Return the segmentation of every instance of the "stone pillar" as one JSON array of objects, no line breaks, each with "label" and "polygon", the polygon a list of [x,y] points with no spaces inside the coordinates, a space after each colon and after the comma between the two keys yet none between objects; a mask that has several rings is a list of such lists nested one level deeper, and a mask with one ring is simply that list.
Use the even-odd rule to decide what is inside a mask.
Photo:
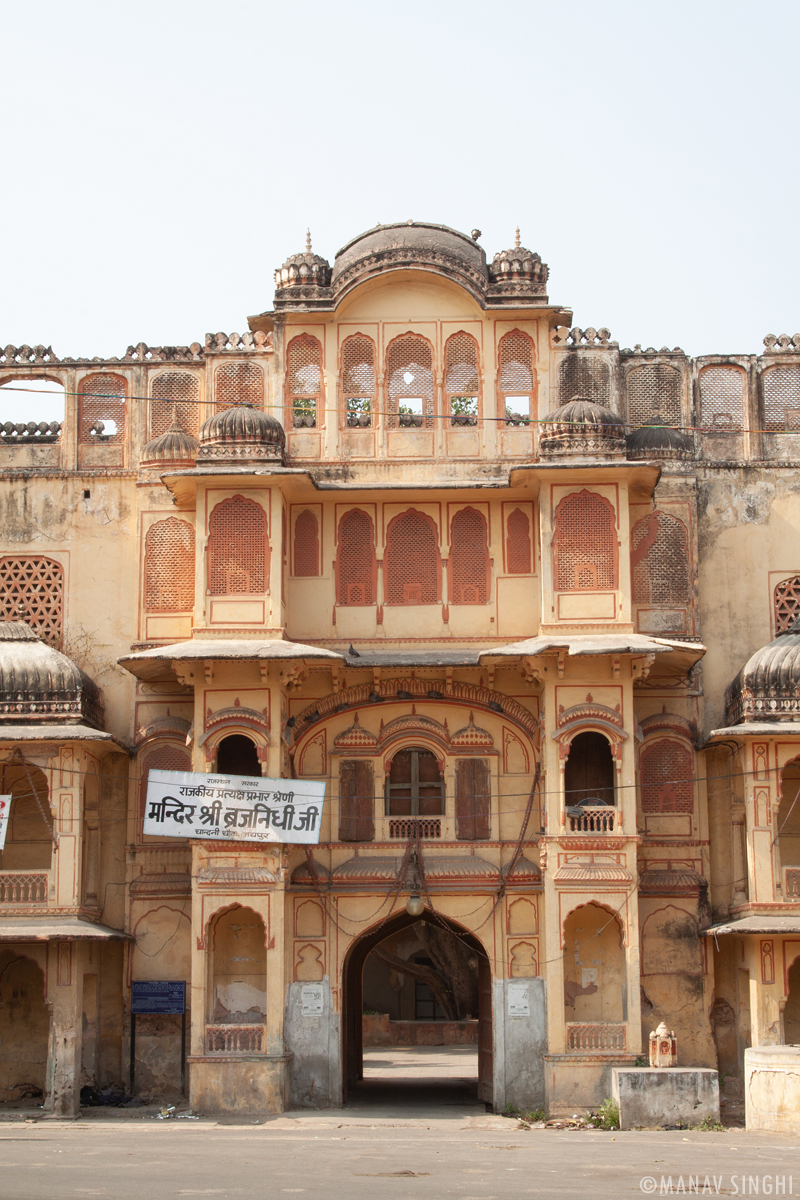
[{"label": "stone pillar", "polygon": [[51,1011],[51,1025],[47,1069],[48,1093],[45,1106],[57,1117],[74,1117],[78,1115],[80,1104],[80,1084],[82,1049],[84,951],[82,943],[66,941],[49,942],[48,975],[51,981],[48,1000]]}]

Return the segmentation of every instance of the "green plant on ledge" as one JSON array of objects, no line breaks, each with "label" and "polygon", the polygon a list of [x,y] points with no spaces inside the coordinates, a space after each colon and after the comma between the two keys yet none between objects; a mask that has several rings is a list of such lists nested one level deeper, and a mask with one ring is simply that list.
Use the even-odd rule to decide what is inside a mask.
[{"label": "green plant on ledge", "polygon": [[612,1098],[607,1098],[598,1109],[597,1112],[592,1114],[592,1122],[596,1128],[609,1129],[619,1129],[619,1109],[617,1104]]}]

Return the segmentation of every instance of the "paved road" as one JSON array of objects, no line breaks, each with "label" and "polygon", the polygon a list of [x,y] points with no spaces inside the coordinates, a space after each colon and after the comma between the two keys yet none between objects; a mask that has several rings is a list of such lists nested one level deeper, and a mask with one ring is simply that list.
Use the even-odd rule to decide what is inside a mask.
[{"label": "paved road", "polygon": [[[317,1200],[503,1200],[520,1197],[610,1197],[616,1200],[643,1195],[640,1179],[656,1181],[644,1194],[776,1195],[775,1178],[785,1177],[785,1195],[800,1195],[800,1139],[735,1130],[722,1133],[517,1131],[516,1123],[491,1116],[415,1117],[374,1115],[348,1109],[322,1114],[285,1115],[257,1125],[221,1124],[210,1121],[156,1121],[145,1115],[100,1116],[71,1123],[7,1119],[0,1123],[0,1197],[4,1200],[68,1200],[95,1197],[111,1200],[170,1200],[174,1197],[268,1198],[307,1197]],[[661,1191],[661,1180],[672,1176],[672,1192]]]}]

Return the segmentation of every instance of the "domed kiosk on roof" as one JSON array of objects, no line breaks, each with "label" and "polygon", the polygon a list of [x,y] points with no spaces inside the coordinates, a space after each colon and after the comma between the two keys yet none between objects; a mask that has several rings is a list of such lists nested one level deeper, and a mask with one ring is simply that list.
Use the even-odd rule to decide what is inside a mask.
[{"label": "domed kiosk on roof", "polygon": [[197,465],[216,464],[242,464],[249,461],[274,462],[283,463],[285,451],[285,434],[282,426],[276,418],[257,409],[251,403],[241,402],[212,416],[202,425],[200,432],[200,447],[197,454]]},{"label": "domed kiosk on roof", "polygon": [[0,725],[42,723],[49,725],[85,723],[102,729],[102,717],[99,692],[96,686],[71,659],[43,641],[25,621],[0,621]]},{"label": "domed kiosk on roof", "polygon": [[790,627],[752,655],[730,684],[726,692],[726,718],[729,725],[758,721],[796,721],[800,719],[800,617]]},{"label": "domed kiosk on roof", "polygon": [[141,466],[152,467],[185,466],[194,463],[199,447],[199,442],[193,435],[184,430],[175,414],[169,428],[162,434],[148,441],[142,450]]},{"label": "domed kiosk on roof", "polygon": [[676,428],[661,424],[655,420],[632,430],[627,437],[627,457],[631,460],[651,460],[678,461],[690,459],[693,455],[693,445],[691,437]]},{"label": "domed kiosk on roof", "polygon": [[600,404],[586,398],[576,398],[558,407],[544,419],[540,439],[540,451],[543,456],[562,457],[608,457],[623,458],[625,453],[625,430],[622,418],[611,410]]}]

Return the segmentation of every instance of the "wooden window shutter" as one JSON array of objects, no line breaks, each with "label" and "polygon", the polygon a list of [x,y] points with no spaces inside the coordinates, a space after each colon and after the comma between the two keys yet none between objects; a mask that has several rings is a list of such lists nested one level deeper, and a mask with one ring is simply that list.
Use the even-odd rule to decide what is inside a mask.
[{"label": "wooden window shutter", "polygon": [[348,842],[374,841],[374,779],[373,764],[365,760],[343,760],[340,764],[339,789],[340,817],[339,840]]},{"label": "wooden window shutter", "polygon": [[458,840],[476,840],[490,838],[491,793],[489,764],[487,760],[478,758],[456,759],[455,787],[456,835]]}]

